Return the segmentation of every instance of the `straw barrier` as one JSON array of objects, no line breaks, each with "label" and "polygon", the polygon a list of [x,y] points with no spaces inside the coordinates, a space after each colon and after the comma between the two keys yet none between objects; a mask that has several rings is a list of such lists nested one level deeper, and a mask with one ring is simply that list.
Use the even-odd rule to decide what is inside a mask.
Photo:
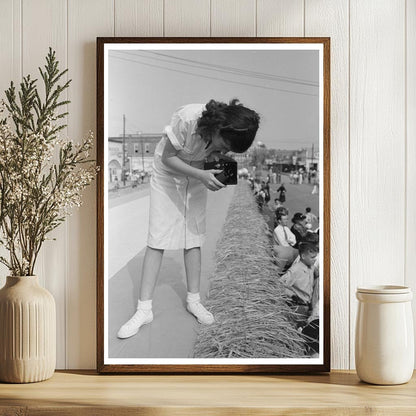
[{"label": "straw barrier", "polygon": [[277,269],[272,260],[270,238],[266,233],[267,225],[256,204],[250,188],[245,181],[241,181],[236,188],[234,198],[228,211],[222,235],[218,241],[215,256],[215,269],[210,281],[209,297],[205,303],[207,308],[214,314],[216,322],[209,326],[201,326],[194,349],[194,358],[298,358],[305,355],[305,344],[293,323],[294,314],[286,303],[282,286],[278,279]]}]

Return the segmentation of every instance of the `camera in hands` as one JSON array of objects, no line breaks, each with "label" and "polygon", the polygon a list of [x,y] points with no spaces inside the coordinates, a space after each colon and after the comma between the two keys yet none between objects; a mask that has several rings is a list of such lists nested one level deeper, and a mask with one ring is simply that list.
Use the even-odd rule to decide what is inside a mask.
[{"label": "camera in hands", "polygon": [[215,175],[216,179],[225,185],[237,185],[237,162],[232,158],[228,156],[224,155],[216,155],[213,161],[206,161],[204,165],[204,170],[209,170],[214,169],[221,170],[223,171]]}]

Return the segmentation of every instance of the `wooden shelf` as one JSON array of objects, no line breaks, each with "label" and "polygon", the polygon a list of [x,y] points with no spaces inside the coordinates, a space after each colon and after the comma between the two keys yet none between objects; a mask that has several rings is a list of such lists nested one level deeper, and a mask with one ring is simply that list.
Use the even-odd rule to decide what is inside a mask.
[{"label": "wooden shelf", "polygon": [[320,375],[230,376],[190,376],[98,375],[92,371],[58,371],[51,379],[40,383],[16,385],[0,383],[0,415],[96,415],[176,415],[268,415],[331,415],[344,416],[369,414],[380,415],[416,415],[416,376],[407,384],[396,386],[377,386],[361,383],[354,372],[334,372]]}]

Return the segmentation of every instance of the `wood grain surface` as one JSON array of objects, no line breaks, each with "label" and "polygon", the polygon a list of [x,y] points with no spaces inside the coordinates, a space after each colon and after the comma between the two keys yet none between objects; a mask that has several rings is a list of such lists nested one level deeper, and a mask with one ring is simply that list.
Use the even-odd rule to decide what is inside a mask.
[{"label": "wood grain surface", "polygon": [[[0,100],[5,98],[4,91],[10,86],[10,82],[19,83],[21,79],[22,72],[21,23],[21,0],[4,0],[1,2],[0,25]],[[5,284],[8,273],[7,267],[0,263],[0,288]],[[0,247],[0,255],[7,257],[7,251],[2,247]]]},{"label": "wood grain surface", "polygon": [[163,6],[163,0],[115,0],[115,11],[114,15],[115,25],[115,36],[163,36],[164,27],[163,26],[164,22],[163,15],[164,11]]},{"label": "wood grain surface", "polygon": [[[96,265],[96,226],[95,222],[96,210],[96,181],[83,191],[83,204],[81,209],[74,210],[73,215],[67,219],[68,229],[68,247],[67,262],[68,278],[66,284],[66,351],[66,367],[73,368],[87,368],[90,362],[94,362],[96,339],[95,335],[96,289],[95,281],[91,277],[95,275]],[[75,143],[79,143],[88,135],[89,131],[93,131],[96,140],[96,61],[95,57],[96,41],[95,33],[101,33],[111,37],[114,33],[114,13],[113,0],[69,0],[68,6],[68,58],[69,76],[72,80],[69,90],[69,98],[68,135]],[[84,253],[84,257],[74,255],[75,246],[78,252]],[[92,158],[96,158],[95,149],[92,149]]]},{"label": "wood grain surface", "polygon": [[361,383],[354,372],[335,372],[328,375],[300,376],[123,376],[100,376],[92,372],[77,372],[57,372],[51,379],[41,383],[18,385],[0,384],[0,415],[84,415],[88,414],[113,415],[206,415],[313,415],[338,416],[371,414],[378,415],[414,415],[416,411],[416,382],[414,377],[408,384],[397,386],[377,386]]},{"label": "wood grain surface", "polygon": [[[406,202],[406,252],[405,271],[406,273],[405,284],[416,290],[416,281],[415,277],[416,263],[416,233],[412,231],[416,229],[416,167],[416,0],[408,0],[406,3],[406,49],[406,118],[406,193],[407,197]],[[414,319],[416,323],[416,297],[414,296],[412,304]]]},{"label": "wood grain surface", "polygon": [[[61,71],[67,68],[67,17],[66,0],[42,0],[35,2],[28,0],[22,0],[22,28],[21,32],[22,48],[22,72],[23,76],[30,74],[32,79],[37,77],[39,91],[42,96],[44,90],[38,67],[44,68],[46,62],[45,58],[50,46],[56,53],[56,58],[59,62],[59,67]],[[35,267],[35,273],[39,278],[40,285],[47,288],[54,296],[56,304],[57,320],[57,366],[65,368],[66,364],[66,286],[68,274],[67,262],[68,256],[68,223],[65,223],[49,234],[40,251],[37,263]],[[68,133],[67,128],[60,132],[62,138],[66,138]],[[67,90],[59,97],[64,100],[67,98]],[[46,24],[38,24],[44,19],[50,23]],[[63,75],[62,82],[67,81],[67,75]],[[67,105],[60,109],[67,112]],[[56,154],[53,161],[59,160]],[[55,237],[56,241],[50,241]]]},{"label": "wood grain surface", "polygon": [[164,2],[164,36],[179,36],[183,37],[200,36],[210,36],[210,0],[201,0],[197,1],[191,0],[171,0]]},{"label": "wood grain surface", "polygon": [[357,310],[356,288],[360,286],[384,284],[403,285],[405,276],[405,141],[405,48],[396,46],[404,43],[405,1],[386,0],[381,3],[377,0],[362,1],[351,0],[350,21],[355,23],[351,27],[350,40],[350,198],[350,285],[350,367],[354,367],[354,347],[356,314]]},{"label": "wood grain surface", "polygon": [[305,36],[304,29],[304,8],[305,2],[302,0],[293,0],[289,2],[285,0],[257,0],[257,36],[261,37],[266,36]]},{"label": "wood grain surface", "polygon": [[232,37],[245,36],[256,36],[256,0],[211,0],[211,36],[216,37],[223,37],[227,36]]},{"label": "wood grain surface", "polygon": [[348,222],[349,214],[349,113],[348,101],[349,95],[349,67],[348,6],[344,0],[321,0],[306,3],[305,15],[308,17],[305,22],[305,36],[330,36],[331,40],[331,181],[331,212],[338,215],[331,215],[331,274],[332,278],[331,293],[331,361],[333,368],[349,368],[348,355],[350,333],[344,329],[349,327],[349,264],[347,260],[349,256]]}]

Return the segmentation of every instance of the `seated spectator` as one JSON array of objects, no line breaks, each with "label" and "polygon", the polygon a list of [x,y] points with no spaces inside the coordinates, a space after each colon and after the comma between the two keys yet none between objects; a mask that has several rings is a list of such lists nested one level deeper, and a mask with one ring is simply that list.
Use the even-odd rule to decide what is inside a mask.
[{"label": "seated spectator", "polygon": [[248,182],[250,187],[253,192],[254,189],[254,178],[251,176],[248,177]]},{"label": "seated spectator", "polygon": [[296,322],[299,326],[304,326],[307,322],[313,308],[312,301],[315,283],[315,267],[314,265],[318,256],[318,250],[317,246],[307,243],[301,243],[299,246],[300,261],[293,264],[290,269],[280,278],[286,289],[285,292],[290,298],[290,304],[294,307],[295,311],[298,315]]},{"label": "seated spectator", "polygon": [[273,230],[278,226],[278,222],[277,220],[280,215],[284,215],[288,216],[289,213],[287,209],[283,206],[280,206],[276,208],[275,213],[274,225]]},{"label": "seated spectator", "polygon": [[265,196],[265,203],[268,207],[268,204],[270,200],[270,187],[268,182],[262,181],[262,191],[264,192]]},{"label": "seated spectator", "polygon": [[[309,244],[313,246],[318,252],[319,250],[319,234],[314,232],[308,232],[304,238],[303,237],[302,243]],[[314,266],[314,269],[315,277],[319,277],[319,256],[317,256]],[[293,264],[294,264],[300,261],[300,257],[298,254],[298,257],[294,260]]]},{"label": "seated spectator", "polygon": [[300,242],[304,239],[308,232],[308,230],[306,226],[306,217],[303,213],[298,212],[296,213],[295,213],[292,219],[293,224],[291,228],[292,233],[295,235],[296,239],[296,243],[293,247],[298,248]]},{"label": "seated spectator", "polygon": [[289,214],[289,213],[288,209],[283,206],[278,206],[280,207],[276,208],[275,213],[276,219],[277,221],[277,216],[281,214],[284,215],[288,216]]},{"label": "seated spectator", "polygon": [[287,226],[288,220],[288,211],[282,207],[276,211],[276,217],[277,225],[273,233],[273,250],[276,264],[278,268],[278,274],[281,275],[291,266],[298,254],[298,250],[292,247],[296,244],[296,238]]},{"label": "seated spectator", "polygon": [[[319,256],[317,256],[314,265],[314,279],[313,292],[312,294],[310,315],[305,323],[300,322],[302,334],[306,336],[305,337],[307,347],[307,351],[310,356],[315,357],[319,355]],[[315,251],[319,251],[319,233],[308,232],[301,245],[311,245]],[[300,261],[300,255],[294,261],[292,266]]]},{"label": "seated spectator", "polygon": [[274,201],[273,211],[276,212],[277,209],[281,207],[282,207],[282,205],[279,199],[277,198],[275,198]]},{"label": "seated spectator", "polygon": [[280,210],[276,217],[277,222],[277,226],[274,230],[273,235],[274,243],[277,245],[289,247],[288,246],[296,246],[296,238],[295,236],[288,227],[288,215],[282,210]]},{"label": "seated spectator", "polygon": [[319,279],[315,278],[313,291],[311,303],[312,307],[311,313],[306,322],[306,325],[300,330],[306,339],[307,349],[308,354],[314,357],[319,356]]},{"label": "seated spectator", "polygon": [[255,198],[258,206],[261,211],[265,202],[266,198],[266,194],[264,190],[262,189],[259,190],[259,191],[255,193]]},{"label": "seated spectator", "polygon": [[260,181],[257,177],[255,180],[254,178],[253,186],[253,190],[255,195],[261,190],[261,186]]}]

